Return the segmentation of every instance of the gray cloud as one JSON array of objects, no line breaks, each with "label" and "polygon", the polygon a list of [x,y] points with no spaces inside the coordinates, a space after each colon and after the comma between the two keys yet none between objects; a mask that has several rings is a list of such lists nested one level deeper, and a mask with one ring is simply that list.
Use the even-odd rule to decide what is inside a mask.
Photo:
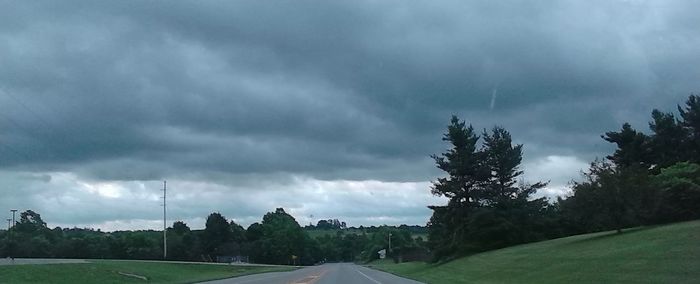
[{"label": "gray cloud", "polygon": [[[110,2],[78,1],[17,3],[5,2],[0,12],[0,165],[0,171],[29,173],[68,172],[90,181],[142,181],[178,177],[194,181],[215,181],[233,187],[265,179],[288,185],[290,177],[303,176],[318,180],[370,180],[408,182],[428,181],[439,174],[426,156],[443,150],[439,137],[451,113],[457,114],[482,129],[499,123],[512,131],[518,141],[525,144],[527,162],[533,166],[550,157],[570,157],[553,161],[588,161],[611,150],[598,136],[628,120],[643,130],[653,107],[669,110],[698,88],[700,32],[696,24],[697,2],[606,1],[518,2],[503,3],[450,1],[440,2],[227,2]],[[542,172],[535,178],[560,180],[566,174]],[[17,194],[28,194],[32,189],[25,185]],[[492,105],[494,87],[498,86],[497,102]],[[101,219],[118,218],[110,212]]]}]

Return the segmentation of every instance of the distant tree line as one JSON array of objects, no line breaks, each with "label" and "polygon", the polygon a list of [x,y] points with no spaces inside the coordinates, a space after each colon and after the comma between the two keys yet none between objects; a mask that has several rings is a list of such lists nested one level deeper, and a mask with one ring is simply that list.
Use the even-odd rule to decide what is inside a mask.
[{"label": "distant tree line", "polygon": [[309,229],[328,230],[339,229],[343,229],[347,228],[346,222],[342,222],[337,219],[329,219],[327,220],[319,220],[316,226],[310,225],[309,225],[304,228]]},{"label": "distant tree line", "polygon": [[448,175],[433,182],[432,194],[449,198],[445,206],[429,206],[434,212],[428,224],[429,236],[428,245],[437,260],[517,244],[582,233],[610,230],[618,230],[628,227],[689,220],[700,218],[700,114],[700,97],[691,94],[684,106],[677,106],[680,117],[654,109],[649,126],[652,134],[645,134],[636,130],[628,123],[623,124],[622,129],[605,133],[602,138],[618,147],[615,152],[604,159],[592,162],[580,181],[571,181],[571,195],[550,202],[544,198],[532,198],[532,194],[546,186],[545,182],[526,183],[521,177],[522,145],[513,143],[510,133],[501,127],[485,130],[479,136],[471,126],[453,116],[442,139],[450,144],[450,148],[442,154],[432,156],[438,167]]},{"label": "distant tree line", "polygon": [[[264,215],[261,222],[252,224],[246,229],[217,212],[208,215],[204,230],[192,230],[183,221],[175,221],[168,230],[168,260],[207,261],[215,261],[222,256],[234,257],[241,256],[243,260],[256,263],[306,265],[329,261],[365,261],[377,258],[377,251],[387,247],[390,237],[395,255],[414,250],[426,250],[422,237],[413,238],[413,233],[424,231],[424,227],[403,225],[399,227],[382,226],[376,227],[347,228],[346,224],[335,219],[318,221],[322,228],[335,231],[311,237],[310,232],[318,230],[318,226],[311,228],[302,228],[292,216],[285,212],[281,207]],[[81,228],[49,228],[38,213],[30,210],[21,213],[18,223],[10,230],[0,231],[0,256],[66,258],[109,259],[133,259],[158,260],[163,258],[163,236],[160,230],[103,232],[99,230]]]}]

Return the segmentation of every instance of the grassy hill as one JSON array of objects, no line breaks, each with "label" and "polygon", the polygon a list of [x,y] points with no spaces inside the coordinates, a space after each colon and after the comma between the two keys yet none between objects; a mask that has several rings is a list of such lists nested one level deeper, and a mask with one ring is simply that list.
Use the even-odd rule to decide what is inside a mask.
[{"label": "grassy hill", "polygon": [[628,229],[619,234],[608,232],[581,235],[511,247],[482,253],[457,259],[447,263],[435,265],[420,263],[409,263],[395,264],[387,262],[372,263],[373,267],[428,283],[602,283],[698,283],[700,279],[700,220],[661,226]]}]

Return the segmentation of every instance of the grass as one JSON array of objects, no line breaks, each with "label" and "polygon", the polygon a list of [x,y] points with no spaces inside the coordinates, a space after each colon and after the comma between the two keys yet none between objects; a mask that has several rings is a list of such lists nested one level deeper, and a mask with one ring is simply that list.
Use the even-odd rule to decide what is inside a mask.
[{"label": "grass", "polygon": [[[241,266],[157,262],[123,261],[94,261],[89,263],[69,264],[51,264],[0,266],[0,283],[190,283],[202,281],[220,279],[251,274],[268,272],[292,270],[291,267]],[[141,279],[120,275],[118,271],[147,277],[147,281]]]},{"label": "grass", "polygon": [[700,221],[693,221],[662,226],[628,229],[619,234],[608,232],[581,235],[511,247],[468,256],[443,264],[430,264],[415,262],[396,264],[386,261],[375,262],[370,265],[385,271],[431,284],[450,283],[692,283],[700,283]]}]

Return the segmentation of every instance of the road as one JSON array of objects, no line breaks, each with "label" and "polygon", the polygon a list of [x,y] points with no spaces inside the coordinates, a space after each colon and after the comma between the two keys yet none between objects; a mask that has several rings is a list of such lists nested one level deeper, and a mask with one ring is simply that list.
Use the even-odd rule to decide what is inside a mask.
[{"label": "road", "polygon": [[87,263],[87,260],[77,259],[33,259],[19,258],[12,260],[8,258],[0,258],[0,265],[20,265],[43,264],[47,264],[70,263]]},{"label": "road", "polygon": [[326,264],[317,266],[302,268],[294,271],[284,272],[265,273],[207,282],[203,283],[210,284],[417,284],[422,283],[416,281],[403,278],[387,273],[371,269],[350,263],[340,263],[338,264]]}]

